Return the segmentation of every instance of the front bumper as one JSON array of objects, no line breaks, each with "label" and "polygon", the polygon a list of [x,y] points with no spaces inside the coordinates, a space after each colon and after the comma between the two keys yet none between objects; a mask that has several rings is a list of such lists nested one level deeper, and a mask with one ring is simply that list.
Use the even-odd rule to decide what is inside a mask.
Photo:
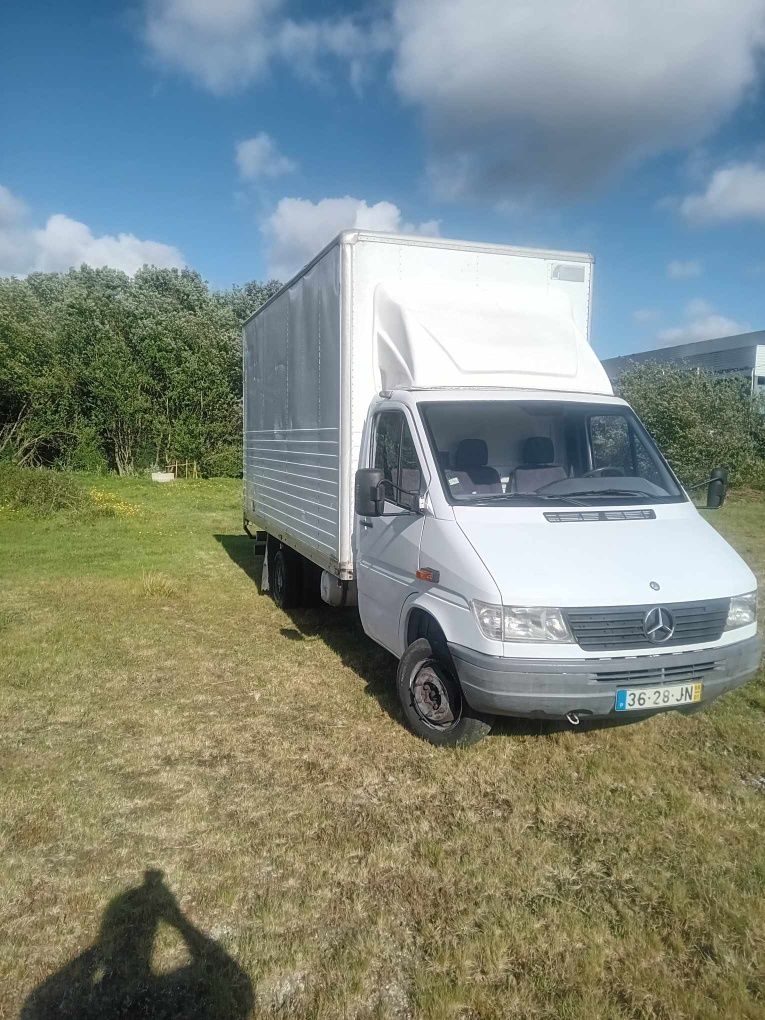
[{"label": "front bumper", "polygon": [[527,717],[562,718],[572,712],[580,716],[634,718],[668,709],[623,713],[614,712],[616,690],[623,687],[655,686],[690,682],[691,677],[703,682],[702,702],[678,710],[688,712],[745,683],[758,672],[762,648],[760,638],[756,636],[734,644],[686,652],[603,659],[554,660],[495,657],[453,644],[449,646],[465,699],[473,709],[491,714]]}]

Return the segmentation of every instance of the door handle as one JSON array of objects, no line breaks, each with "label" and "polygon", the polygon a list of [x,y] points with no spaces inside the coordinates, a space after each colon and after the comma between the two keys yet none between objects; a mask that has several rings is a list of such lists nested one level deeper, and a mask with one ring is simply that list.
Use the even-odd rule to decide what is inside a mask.
[{"label": "door handle", "polygon": [[370,521],[361,518],[360,522],[361,526],[365,528],[372,528],[374,524]]}]

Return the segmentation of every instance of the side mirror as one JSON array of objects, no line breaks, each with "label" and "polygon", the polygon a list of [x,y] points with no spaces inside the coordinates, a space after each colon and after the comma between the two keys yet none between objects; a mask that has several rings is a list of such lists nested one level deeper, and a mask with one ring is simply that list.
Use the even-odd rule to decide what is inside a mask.
[{"label": "side mirror", "polygon": [[368,517],[379,517],[382,512],[383,501],[380,497],[384,476],[381,469],[358,469],[355,476],[355,511],[358,515]]},{"label": "side mirror", "polygon": [[727,493],[728,477],[728,472],[726,468],[722,467],[717,467],[711,473],[707,491],[707,509],[719,509],[723,504]]}]

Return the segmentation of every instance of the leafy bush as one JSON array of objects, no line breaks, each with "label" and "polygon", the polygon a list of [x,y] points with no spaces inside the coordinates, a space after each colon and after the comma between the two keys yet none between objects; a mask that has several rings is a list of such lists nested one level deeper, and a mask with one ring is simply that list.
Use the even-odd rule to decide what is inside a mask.
[{"label": "leafy bush", "polygon": [[687,485],[703,480],[716,465],[729,467],[731,485],[765,488],[765,416],[760,401],[751,397],[748,379],[733,375],[723,376],[681,365],[646,362],[628,369],[619,380],[618,391],[633,407],[647,427],[682,481]]},{"label": "leafy bush", "polygon": [[63,467],[69,470],[94,474],[103,474],[109,472],[109,463],[101,441],[94,429],[88,427],[84,427],[78,431],[72,448],[67,453]]},{"label": "leafy bush", "polygon": [[242,477],[242,450],[241,443],[236,443],[213,451],[205,455],[202,459],[199,466],[203,477]]},{"label": "leafy bush", "polygon": [[63,274],[33,273],[25,279],[0,278],[0,454],[23,466],[129,473],[169,460],[198,461],[214,455],[219,461],[207,472],[241,474],[241,460],[226,453],[241,442],[241,322],[276,290],[277,283],[252,283],[223,292],[212,291],[195,271],[144,267],[131,278],[115,269],[83,267]]},{"label": "leafy bush", "polygon": [[88,504],[88,497],[84,488],[76,478],[64,472],[41,469],[21,468],[9,462],[0,462],[0,507],[16,511],[21,510],[36,516],[47,516],[63,511],[82,511]]}]

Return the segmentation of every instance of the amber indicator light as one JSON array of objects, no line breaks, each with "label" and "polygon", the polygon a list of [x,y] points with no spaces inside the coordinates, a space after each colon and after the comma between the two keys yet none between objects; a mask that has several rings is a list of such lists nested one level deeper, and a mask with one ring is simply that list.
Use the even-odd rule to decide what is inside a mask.
[{"label": "amber indicator light", "polygon": [[440,576],[439,571],[429,568],[421,568],[416,571],[416,577],[420,580],[438,583]]}]

